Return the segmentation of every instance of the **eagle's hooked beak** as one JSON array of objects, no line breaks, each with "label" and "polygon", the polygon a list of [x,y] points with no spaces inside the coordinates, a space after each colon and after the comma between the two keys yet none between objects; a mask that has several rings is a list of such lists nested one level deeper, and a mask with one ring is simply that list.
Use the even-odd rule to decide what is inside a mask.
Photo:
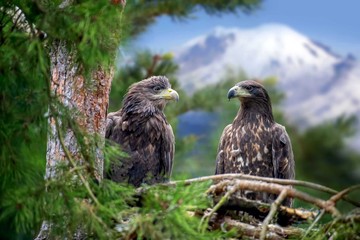
[{"label": "eagle's hooked beak", "polygon": [[228,95],[227,96],[230,101],[231,98],[240,97],[247,97],[252,95],[245,89],[239,86],[235,86],[233,87],[228,91]]},{"label": "eagle's hooked beak", "polygon": [[160,94],[160,96],[163,96],[161,97],[167,100],[172,100],[179,101],[179,97],[178,93],[174,90],[170,88],[163,90]]}]

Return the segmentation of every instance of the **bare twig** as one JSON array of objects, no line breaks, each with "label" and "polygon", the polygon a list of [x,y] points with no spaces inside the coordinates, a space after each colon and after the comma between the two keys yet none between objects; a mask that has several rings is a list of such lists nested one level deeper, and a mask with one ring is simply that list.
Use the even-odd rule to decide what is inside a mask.
[{"label": "bare twig", "polygon": [[349,194],[350,192],[355,190],[360,189],[360,184],[356,185],[355,185],[345,189],[339,192],[330,198],[329,201],[334,203],[335,205],[336,203],[336,202],[345,197],[345,195]]},{"label": "bare twig", "polygon": [[286,198],[287,194],[287,189],[283,189],[280,194],[275,201],[271,204],[271,208],[270,211],[267,216],[264,220],[262,224],[262,227],[260,235],[260,240],[265,240],[266,234],[267,229],[270,222],[273,218],[283,200]]},{"label": "bare twig", "polygon": [[[314,189],[320,191],[331,194],[337,194],[338,191],[322,185],[310,182],[303,181],[297,180],[282,179],[262,177],[249,175],[245,174],[222,174],[218,175],[214,175],[196,178],[186,180],[182,181],[174,181],[164,184],[165,185],[173,186],[179,183],[182,183],[186,185],[198,182],[211,181],[209,180],[216,181],[236,179],[254,180],[261,181],[271,183],[275,183],[283,185],[301,186]],[[352,200],[345,196],[341,198],[355,206],[360,207],[360,203]]]}]

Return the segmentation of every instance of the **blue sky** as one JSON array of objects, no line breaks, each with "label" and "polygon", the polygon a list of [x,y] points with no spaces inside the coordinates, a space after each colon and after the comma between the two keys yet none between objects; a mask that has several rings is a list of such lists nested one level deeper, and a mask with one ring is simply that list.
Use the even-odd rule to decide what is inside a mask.
[{"label": "blue sky", "polygon": [[250,28],[269,23],[278,23],[287,25],[299,32],[332,48],[337,53],[344,55],[350,52],[358,58],[360,58],[360,0],[346,0],[342,1],[328,0],[264,0],[262,6],[256,11],[250,14],[238,13],[237,15],[231,14],[224,14],[221,16],[209,16],[202,11],[198,11],[193,14],[193,18],[185,21],[175,21],[168,17],[160,17],[155,24],[151,26],[148,30],[137,39],[136,45],[141,48],[146,48],[158,53],[162,53],[173,50],[180,46],[192,38],[210,32],[215,26]]}]

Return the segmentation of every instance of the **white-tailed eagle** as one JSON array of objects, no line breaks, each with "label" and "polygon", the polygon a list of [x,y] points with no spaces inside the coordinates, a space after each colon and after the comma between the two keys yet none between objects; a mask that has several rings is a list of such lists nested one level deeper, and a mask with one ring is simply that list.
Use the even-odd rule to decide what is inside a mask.
[{"label": "white-tailed eagle", "polygon": [[172,172],[174,153],[175,149],[174,145],[175,141],[173,131],[171,127],[167,121],[163,111],[168,101],[173,100],[178,101],[179,97],[178,93],[172,89],[170,84],[167,78],[162,76],[155,76],[136,83],[130,86],[127,93],[124,98],[122,108],[116,112],[109,113],[107,117],[106,132],[106,138],[119,146],[121,150],[128,154],[129,157],[119,156],[111,160],[110,170],[106,173],[106,177],[116,182],[123,182],[131,184],[137,187],[144,183],[151,184],[168,181]]},{"label": "white-tailed eagle", "polygon": [[[219,145],[216,163],[216,170],[215,174],[238,173],[267,177],[285,179],[294,179],[295,175],[295,165],[291,143],[288,135],[284,127],[274,121],[270,99],[268,94],[264,87],[256,81],[248,80],[237,84],[228,91],[228,99],[237,98],[241,101],[241,105],[236,117],[231,124],[225,127],[222,134]],[[257,192],[245,192],[245,197],[255,200],[259,200],[265,202],[272,202],[275,196],[269,194]],[[291,199],[286,199],[283,204],[290,207],[292,203]]]}]

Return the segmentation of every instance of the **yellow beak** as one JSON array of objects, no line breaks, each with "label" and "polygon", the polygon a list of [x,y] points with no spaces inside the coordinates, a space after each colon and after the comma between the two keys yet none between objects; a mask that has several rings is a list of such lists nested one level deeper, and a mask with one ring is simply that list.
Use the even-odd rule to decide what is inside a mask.
[{"label": "yellow beak", "polygon": [[240,97],[247,97],[252,95],[247,91],[247,90],[243,88],[238,86],[236,86],[232,87],[228,92],[228,95],[227,96],[230,101],[231,98]]},{"label": "yellow beak", "polygon": [[179,101],[179,97],[178,93],[174,90],[170,88],[163,90],[160,94],[160,96],[163,96],[161,97],[167,100],[172,100]]}]

